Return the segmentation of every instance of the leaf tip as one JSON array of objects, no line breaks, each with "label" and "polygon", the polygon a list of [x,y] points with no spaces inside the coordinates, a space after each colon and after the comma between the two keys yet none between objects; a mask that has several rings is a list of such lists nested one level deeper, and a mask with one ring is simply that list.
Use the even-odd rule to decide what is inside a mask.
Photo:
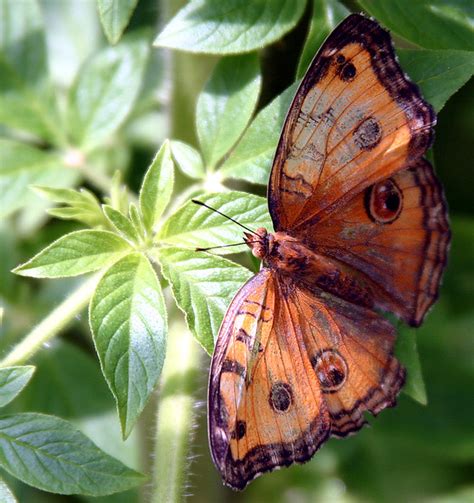
[{"label": "leaf tip", "polygon": [[29,276],[29,274],[25,271],[25,267],[26,263],[25,264],[21,264],[16,267],[10,271],[11,273],[22,276]]}]

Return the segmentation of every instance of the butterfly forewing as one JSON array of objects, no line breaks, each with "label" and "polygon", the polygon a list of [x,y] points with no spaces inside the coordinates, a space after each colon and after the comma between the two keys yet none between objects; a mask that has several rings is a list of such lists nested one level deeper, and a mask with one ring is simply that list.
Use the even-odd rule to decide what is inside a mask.
[{"label": "butterfly forewing", "polygon": [[[264,269],[246,284],[233,300],[220,332],[212,364],[209,391],[209,437],[214,460],[225,482],[233,488],[241,489],[258,474],[289,464],[308,460],[327,437],[330,431],[329,416],[300,332],[290,314],[289,308],[282,299],[277,275],[268,269]],[[260,351],[249,371],[249,346],[241,340],[242,328],[252,338],[260,339]]]},{"label": "butterfly forewing", "polygon": [[269,194],[270,211],[276,230],[286,230],[294,234],[304,234],[307,223],[316,223],[355,194],[372,184],[402,169],[408,162],[423,155],[431,140],[435,117],[431,108],[421,97],[417,87],[406,79],[396,59],[389,34],[375,22],[359,15],[351,15],[336,28],[323,45],[313,61],[298,90],[287,117],[277,150],[270,179]]}]

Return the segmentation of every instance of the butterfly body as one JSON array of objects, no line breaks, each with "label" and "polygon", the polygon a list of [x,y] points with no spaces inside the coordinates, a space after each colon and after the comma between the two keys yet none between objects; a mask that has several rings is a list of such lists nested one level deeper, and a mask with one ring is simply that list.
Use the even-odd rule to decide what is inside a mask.
[{"label": "butterfly body", "polygon": [[282,275],[287,276],[287,285],[293,283],[303,285],[309,289],[319,288],[346,300],[354,302],[367,307],[373,307],[372,293],[369,284],[361,277],[357,277],[355,272],[341,262],[314,251],[316,247],[307,246],[301,241],[285,232],[268,233],[266,229],[261,228],[256,230],[259,240],[247,233],[245,239],[253,254],[262,261],[265,266]]},{"label": "butterfly body", "polygon": [[393,354],[396,331],[380,312],[391,312],[413,327],[421,324],[428,309],[437,299],[442,272],[446,264],[450,234],[443,192],[430,163],[422,158],[432,139],[436,116],[415,85],[409,81],[398,64],[388,32],[365,16],[353,14],[340,24],[321,47],[301,83],[286,118],[271,171],[268,193],[269,208],[275,232],[270,234],[263,228],[244,236],[254,255],[263,261],[263,268],[240,289],[229,307],[220,328],[211,365],[208,398],[208,422],[211,456],[225,483],[235,489],[243,489],[256,476],[282,466],[308,461],[330,436],[343,437],[356,432],[366,424],[364,413],[378,414],[383,409],[394,405],[405,379],[405,371]]}]

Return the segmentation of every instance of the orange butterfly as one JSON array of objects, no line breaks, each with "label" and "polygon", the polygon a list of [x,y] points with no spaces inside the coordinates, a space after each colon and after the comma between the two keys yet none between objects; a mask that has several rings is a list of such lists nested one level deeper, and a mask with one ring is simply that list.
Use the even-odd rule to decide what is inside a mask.
[{"label": "orange butterfly", "polygon": [[450,235],[443,192],[430,164],[421,158],[432,142],[435,114],[400,68],[388,33],[374,21],[355,13],[342,22],[330,35],[314,59],[295,96],[284,125],[272,169],[268,194],[269,208],[276,232],[270,235],[263,227],[254,234],[245,233],[245,241],[264,265],[260,272],[245,284],[232,301],[221,326],[211,366],[208,402],[209,437],[213,460],[227,485],[240,490],[258,475],[274,468],[307,461],[329,436],[344,437],[365,425],[364,411],[374,414],[394,405],[405,378],[405,370],[393,355],[395,328],[376,311],[391,311],[412,326],[420,325],[428,308],[435,302],[446,258]]}]

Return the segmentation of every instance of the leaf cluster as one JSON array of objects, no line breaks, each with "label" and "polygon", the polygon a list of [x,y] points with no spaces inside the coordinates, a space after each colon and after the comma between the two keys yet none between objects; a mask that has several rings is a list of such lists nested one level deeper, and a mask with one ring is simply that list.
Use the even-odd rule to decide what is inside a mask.
[{"label": "leaf cluster", "polygon": [[[59,73],[49,59],[53,42],[64,44],[70,38],[50,34],[44,20],[72,14],[65,5],[57,13],[34,0],[0,0],[0,215],[8,225],[0,228],[1,237],[8,235],[8,226],[14,223],[19,237],[41,232],[41,251],[13,270],[17,275],[39,278],[70,278],[95,272],[97,280],[89,294],[88,322],[102,373],[115,402],[123,438],[129,437],[160,379],[167,351],[169,319],[173,316],[173,302],[183,312],[190,332],[207,353],[211,353],[222,318],[233,295],[253,273],[241,263],[251,264],[249,257],[232,261],[222,255],[247,251],[240,228],[227,219],[191,202],[193,196],[251,228],[272,227],[265,198],[251,193],[266,185],[281,127],[300,79],[326,36],[350,11],[338,0],[192,0],[176,13],[151,44],[148,31],[134,29],[122,36],[137,7],[138,0],[97,0],[98,19],[110,44],[87,57],[77,57],[70,71],[64,63]],[[0,365],[0,407],[39,399],[35,381],[55,388],[57,402],[45,413],[14,411],[0,417],[0,465],[7,473],[34,487],[55,493],[99,496],[132,488],[145,478],[98,448],[69,421],[57,417],[58,407],[66,418],[76,409],[66,388],[77,396],[84,394],[77,377],[69,379],[63,389],[52,376],[66,376],[73,361],[88,376],[83,383],[107,397],[87,358],[66,343],[36,356],[37,373],[33,365]],[[397,53],[404,69],[439,113],[451,96],[467,82],[474,72],[472,33],[464,2],[398,0],[388,3],[365,0],[358,3],[398,36]],[[220,57],[195,104],[196,145],[183,142],[181,132],[165,131],[162,120],[168,106],[155,97],[171,84],[160,76],[161,62],[154,57],[165,49]],[[262,107],[261,52],[296,28],[306,15],[307,31],[292,84]],[[414,332],[402,329],[396,353],[408,369],[407,395],[422,403],[428,402]],[[147,145],[157,151],[145,172],[137,195],[123,182],[137,133]],[[65,231],[51,240],[44,225],[47,214],[65,222]],[[0,293],[7,302],[5,316],[8,321],[13,303],[6,279]],[[160,130],[150,141],[141,132],[150,122]],[[1,480],[0,494],[8,503],[16,500]],[[238,244],[209,254],[194,249]],[[97,13],[83,6],[83,14],[96,23]],[[82,397],[86,410],[95,408],[92,397]],[[461,286],[452,279],[453,291]],[[229,190],[236,185],[245,190]]]}]

